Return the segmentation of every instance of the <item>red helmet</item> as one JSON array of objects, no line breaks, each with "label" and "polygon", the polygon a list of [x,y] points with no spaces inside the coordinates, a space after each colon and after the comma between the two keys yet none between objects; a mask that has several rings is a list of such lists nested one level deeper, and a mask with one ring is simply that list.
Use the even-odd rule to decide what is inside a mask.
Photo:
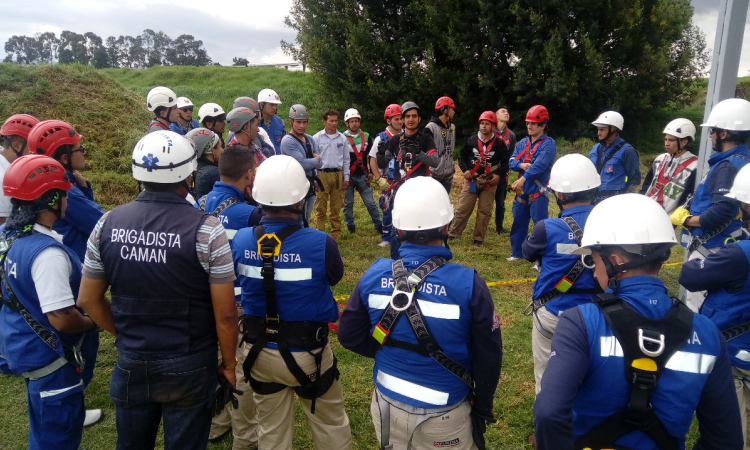
[{"label": "red helmet", "polygon": [[28,144],[30,150],[40,154],[52,156],[57,148],[65,144],[73,145],[80,141],[81,137],[71,125],[63,121],[57,120],[47,120],[38,123],[31,131],[27,140]]},{"label": "red helmet", "polygon": [[29,133],[34,126],[39,123],[39,120],[30,115],[24,114],[15,114],[7,119],[0,129],[0,136],[11,136],[16,135],[28,140]]},{"label": "red helmet", "polygon": [[68,176],[62,165],[54,159],[48,156],[31,154],[18,158],[8,168],[3,179],[3,191],[6,196],[26,201],[36,200],[49,190],[56,189],[67,191],[72,187],[72,183],[68,180]]},{"label": "red helmet", "polygon": [[401,116],[401,107],[397,104],[389,104],[385,110],[384,116],[384,120],[386,120],[391,117],[397,116]]},{"label": "red helmet", "polygon": [[489,121],[497,125],[498,122],[496,114],[492,111],[484,111],[480,116],[478,121],[480,122],[484,120]]},{"label": "red helmet", "polygon": [[456,106],[454,102],[450,97],[444,96],[438,99],[435,105],[435,110],[438,110],[443,107],[447,106],[456,109]]},{"label": "red helmet", "polygon": [[549,115],[548,111],[544,106],[540,105],[535,105],[530,108],[527,113],[525,121],[528,122],[541,123],[549,120]]}]

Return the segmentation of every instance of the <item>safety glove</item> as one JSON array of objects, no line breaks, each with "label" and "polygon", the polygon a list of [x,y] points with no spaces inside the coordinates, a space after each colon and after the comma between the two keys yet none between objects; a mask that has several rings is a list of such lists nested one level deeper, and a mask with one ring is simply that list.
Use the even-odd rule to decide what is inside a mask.
[{"label": "safety glove", "polygon": [[390,186],[389,182],[384,178],[386,177],[381,177],[376,180],[374,180],[377,186],[380,190],[387,190]]},{"label": "safety glove", "polygon": [[227,404],[231,402],[234,409],[238,409],[239,406],[237,397],[234,395],[243,395],[243,391],[235,389],[223,375],[218,375],[218,383],[216,389],[208,403],[207,407],[213,414],[215,416],[220,414]]},{"label": "safety glove", "polygon": [[691,216],[690,211],[683,207],[679,207],[671,214],[670,218],[671,222],[676,226],[687,228],[684,224],[687,219]]}]

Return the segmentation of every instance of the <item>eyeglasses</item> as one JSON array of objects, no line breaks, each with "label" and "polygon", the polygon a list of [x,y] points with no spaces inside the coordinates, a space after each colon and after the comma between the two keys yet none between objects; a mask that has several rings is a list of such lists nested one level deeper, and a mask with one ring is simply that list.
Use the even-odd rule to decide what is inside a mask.
[{"label": "eyeglasses", "polygon": [[87,150],[86,149],[82,144],[79,149],[73,150],[72,149],[71,154],[76,152],[80,152],[84,155],[86,155]]},{"label": "eyeglasses", "polygon": [[184,107],[179,109],[183,112],[191,112],[193,111],[193,107]]}]

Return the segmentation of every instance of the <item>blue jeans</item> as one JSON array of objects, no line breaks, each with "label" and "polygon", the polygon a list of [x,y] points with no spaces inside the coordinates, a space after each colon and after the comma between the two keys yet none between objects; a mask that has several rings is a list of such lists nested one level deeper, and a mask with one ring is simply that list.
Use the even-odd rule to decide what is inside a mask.
[{"label": "blue jeans", "polygon": [[212,415],[206,405],[216,388],[218,359],[216,349],[192,355],[150,356],[121,350],[111,376],[110,395],[116,407],[117,450],[130,450],[153,449],[160,421],[164,420],[164,450],[204,450],[207,445]]},{"label": "blue jeans", "polygon": [[[382,210],[382,242],[390,242],[391,238],[392,228],[392,209],[393,205],[391,204],[386,210]],[[386,193],[385,191],[381,191],[381,195]]]},{"label": "blue jeans", "polygon": [[[307,223],[309,227],[309,222],[313,209],[314,204],[317,197],[316,195],[306,197],[306,198],[302,200],[301,208],[302,210],[302,214],[299,219],[301,227],[305,227],[305,223]],[[304,221],[302,220],[304,216]]]},{"label": "blue jeans", "polygon": [[519,258],[523,258],[522,245],[528,235],[529,224],[529,220],[533,220],[534,225],[541,220],[548,218],[548,214],[549,197],[542,195],[532,202],[526,203],[522,203],[515,199],[512,206],[513,222],[510,232],[510,240],[512,251],[511,256]]},{"label": "blue jeans", "polygon": [[398,237],[396,230],[394,229],[391,235],[390,240],[390,253],[391,259],[396,260],[400,258],[399,251],[400,246],[401,242]]},{"label": "blue jeans", "polygon": [[376,229],[382,226],[380,215],[378,208],[374,200],[372,190],[364,175],[351,175],[349,187],[345,190],[344,197],[344,212],[345,222],[348,227],[355,226],[353,211],[354,199],[354,192],[355,188],[359,192],[362,199],[372,220],[373,224]]},{"label": "blue jeans", "polygon": [[452,188],[453,180],[453,176],[450,177],[445,179],[434,179],[437,181],[445,188],[448,194],[450,194]]}]

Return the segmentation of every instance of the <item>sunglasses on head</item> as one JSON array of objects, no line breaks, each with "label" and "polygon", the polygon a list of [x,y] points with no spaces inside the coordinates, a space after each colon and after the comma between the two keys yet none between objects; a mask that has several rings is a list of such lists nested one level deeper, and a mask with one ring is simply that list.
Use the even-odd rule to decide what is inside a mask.
[{"label": "sunglasses on head", "polygon": [[190,107],[185,107],[179,109],[183,112],[191,112],[193,111],[193,107],[192,106]]}]

